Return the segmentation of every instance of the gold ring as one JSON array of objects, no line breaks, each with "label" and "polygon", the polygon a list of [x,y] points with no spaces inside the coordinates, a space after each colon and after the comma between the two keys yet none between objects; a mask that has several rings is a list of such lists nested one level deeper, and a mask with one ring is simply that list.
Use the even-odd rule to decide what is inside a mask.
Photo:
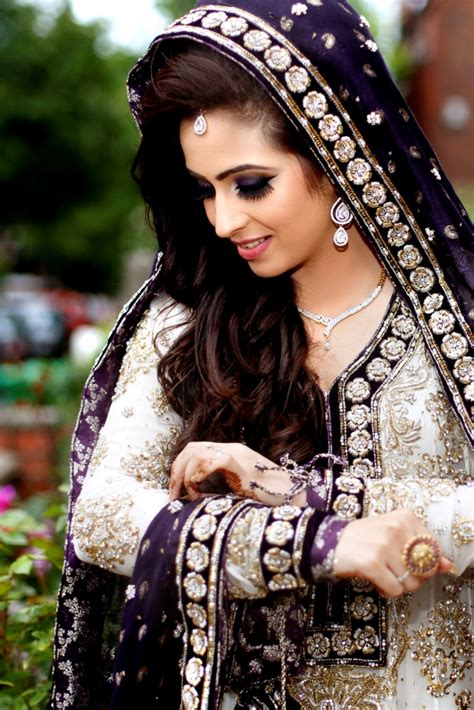
[{"label": "gold ring", "polygon": [[438,568],[441,558],[441,547],[435,538],[430,535],[415,535],[408,540],[403,549],[402,554],[402,561],[409,572],[413,575],[422,577],[430,574]]}]

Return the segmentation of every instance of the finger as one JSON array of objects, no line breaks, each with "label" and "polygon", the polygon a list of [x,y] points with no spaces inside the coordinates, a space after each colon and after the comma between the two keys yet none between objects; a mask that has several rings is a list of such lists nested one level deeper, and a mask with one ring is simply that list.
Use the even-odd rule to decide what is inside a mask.
[{"label": "finger", "polygon": [[373,572],[366,576],[377,588],[382,595],[388,598],[396,598],[406,593],[406,590],[402,583],[399,582],[391,570],[385,566],[380,566],[379,568],[375,568]]},{"label": "finger", "polygon": [[441,559],[438,570],[439,574],[446,574],[450,573],[455,574],[457,572],[455,563],[447,558],[443,556]]}]

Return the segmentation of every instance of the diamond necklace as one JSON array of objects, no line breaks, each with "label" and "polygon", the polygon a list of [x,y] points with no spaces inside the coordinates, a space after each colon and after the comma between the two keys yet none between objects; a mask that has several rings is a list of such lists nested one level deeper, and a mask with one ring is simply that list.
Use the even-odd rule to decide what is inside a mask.
[{"label": "diamond necklace", "polygon": [[386,277],[386,271],[382,269],[380,278],[375,289],[369,295],[366,299],[357,305],[353,306],[334,317],[326,316],[322,314],[316,313],[300,307],[297,308],[300,314],[317,323],[325,326],[322,332],[326,339],[323,347],[327,350],[331,350],[330,335],[335,326],[339,324],[343,320],[359,312],[367,307],[376,299],[383,287]]}]

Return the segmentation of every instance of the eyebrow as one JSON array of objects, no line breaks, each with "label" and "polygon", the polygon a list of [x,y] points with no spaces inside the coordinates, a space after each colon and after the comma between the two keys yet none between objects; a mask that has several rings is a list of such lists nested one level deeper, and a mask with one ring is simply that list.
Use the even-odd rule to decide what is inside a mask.
[{"label": "eyebrow", "polygon": [[[234,167],[220,173],[216,177],[216,181],[221,181],[234,174],[242,172],[253,169],[268,171],[272,171],[276,169],[271,167],[253,164],[244,164]],[[205,180],[204,176],[200,175],[196,173],[191,170],[187,170],[191,176]]]}]

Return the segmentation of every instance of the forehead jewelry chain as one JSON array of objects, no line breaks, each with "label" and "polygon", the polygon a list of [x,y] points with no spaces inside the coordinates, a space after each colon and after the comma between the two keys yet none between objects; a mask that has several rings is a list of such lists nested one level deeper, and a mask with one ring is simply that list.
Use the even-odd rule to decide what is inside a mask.
[{"label": "forehead jewelry chain", "polygon": [[205,134],[207,130],[208,126],[202,110],[201,110],[199,114],[194,123],[194,131],[196,135],[201,136]]},{"label": "forehead jewelry chain", "polygon": [[382,269],[380,278],[375,289],[369,295],[365,300],[358,304],[351,307],[335,317],[331,317],[310,311],[304,308],[298,307],[298,312],[307,318],[319,324],[324,326],[323,333],[325,338],[324,349],[331,350],[330,335],[335,326],[342,321],[366,308],[376,299],[383,287],[386,277],[386,271]]}]

